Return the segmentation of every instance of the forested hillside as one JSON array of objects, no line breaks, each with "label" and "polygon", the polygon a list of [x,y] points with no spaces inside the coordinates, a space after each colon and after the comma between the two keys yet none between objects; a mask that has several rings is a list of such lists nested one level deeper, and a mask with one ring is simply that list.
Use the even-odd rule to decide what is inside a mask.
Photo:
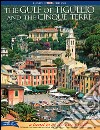
[{"label": "forested hillside", "polygon": [[[63,26],[69,28],[74,28],[75,35],[77,39],[82,40],[82,39],[86,39],[86,42],[84,46],[82,48],[81,46],[81,50],[82,54],[81,52],[80,54],[80,47],[78,52],[76,52],[78,56],[79,55],[77,59],[82,61],[85,60],[81,58],[82,57],[84,58],[83,56],[84,54],[85,58],[86,63],[90,66],[92,66],[92,61],[97,57],[98,62],[97,65],[97,67],[100,59],[100,6],[95,6],[95,10],[93,14],[93,20],[82,20],[78,21],[70,20],[71,19],[67,20],[58,21],[56,20],[39,20],[41,21],[33,20],[27,20],[23,19],[19,20],[11,20],[7,19],[8,14],[6,13],[5,12],[4,8],[6,7],[4,6],[2,6],[1,9],[1,43],[3,47],[6,47],[11,48],[11,38],[17,36],[15,35],[24,34],[28,34],[28,31],[32,30],[36,28],[52,27],[57,26]],[[52,47],[50,48],[55,49],[65,50],[65,36],[62,37],[63,40],[62,44],[61,42],[62,40],[58,41],[58,43],[57,45],[57,41],[53,41],[49,39],[49,41]],[[30,43],[29,48],[38,48],[38,46],[32,45]],[[17,14],[23,16],[23,14],[22,13],[18,14],[20,13]],[[10,6],[10,8],[14,7],[16,6]],[[13,15],[11,14],[9,14],[9,15]],[[73,27],[77,26],[76,27],[76,28]],[[33,49],[29,50],[32,51],[32,50]],[[89,63],[90,61],[91,63],[91,64]],[[20,7],[19,5],[18,8]],[[40,46],[39,47],[42,49]],[[10,51],[11,53],[11,50]],[[18,55],[18,52],[17,53]]]}]

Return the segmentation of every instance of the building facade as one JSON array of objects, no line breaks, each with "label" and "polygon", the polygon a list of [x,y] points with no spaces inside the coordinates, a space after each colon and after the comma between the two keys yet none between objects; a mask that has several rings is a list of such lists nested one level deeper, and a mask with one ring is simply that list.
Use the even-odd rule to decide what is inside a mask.
[{"label": "building facade", "polygon": [[1,98],[7,98],[9,106],[10,105],[14,105],[20,102],[23,102],[24,100],[24,88],[20,86],[14,85],[7,85],[1,84]]},{"label": "building facade", "polygon": [[71,55],[71,57],[75,59],[75,50],[76,38],[75,39],[73,29],[70,29],[68,35],[68,37],[66,37],[66,52],[69,48]]},{"label": "building facade", "polygon": [[1,48],[1,60],[3,56],[8,56],[8,50],[5,48]]},{"label": "building facade", "polygon": [[91,88],[99,81],[100,81],[100,68],[98,68],[92,67],[94,68],[87,69],[85,72],[81,73],[80,78],[80,92],[83,92],[84,94],[88,93]]},{"label": "building facade", "polygon": [[32,38],[34,42],[35,41],[38,41],[42,39],[43,38],[47,38],[52,37],[54,41],[56,39],[57,41],[57,37],[58,31],[56,28],[44,28],[42,29],[37,29],[30,31],[29,32],[29,38]]}]

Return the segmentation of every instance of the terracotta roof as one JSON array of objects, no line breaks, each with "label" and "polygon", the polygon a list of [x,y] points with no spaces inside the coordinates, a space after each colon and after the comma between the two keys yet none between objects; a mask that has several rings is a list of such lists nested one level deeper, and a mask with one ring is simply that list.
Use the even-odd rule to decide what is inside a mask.
[{"label": "terracotta roof", "polygon": [[28,32],[57,32],[59,31],[55,28],[44,28],[42,29],[36,29]]}]

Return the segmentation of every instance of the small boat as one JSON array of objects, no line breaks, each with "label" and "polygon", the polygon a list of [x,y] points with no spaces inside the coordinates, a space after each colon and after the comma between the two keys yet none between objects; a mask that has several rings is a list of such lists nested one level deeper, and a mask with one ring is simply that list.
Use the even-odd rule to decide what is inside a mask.
[{"label": "small boat", "polygon": [[57,113],[61,113],[61,110],[58,109],[57,111],[56,109]]},{"label": "small boat", "polygon": [[50,112],[52,110],[48,109],[45,109],[46,112]]},{"label": "small boat", "polygon": [[63,118],[63,122],[65,120],[72,120],[74,119],[70,116],[66,116]]},{"label": "small boat", "polygon": [[66,113],[65,109],[64,111],[63,109],[61,112],[62,115],[65,115]]}]

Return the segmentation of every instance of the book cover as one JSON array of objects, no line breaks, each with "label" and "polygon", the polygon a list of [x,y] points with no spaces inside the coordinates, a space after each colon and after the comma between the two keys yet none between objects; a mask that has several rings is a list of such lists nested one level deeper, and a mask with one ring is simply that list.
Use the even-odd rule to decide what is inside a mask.
[{"label": "book cover", "polygon": [[1,130],[12,129],[54,129],[95,129],[99,130],[100,126],[100,2],[98,1],[2,1],[1,4]]}]

